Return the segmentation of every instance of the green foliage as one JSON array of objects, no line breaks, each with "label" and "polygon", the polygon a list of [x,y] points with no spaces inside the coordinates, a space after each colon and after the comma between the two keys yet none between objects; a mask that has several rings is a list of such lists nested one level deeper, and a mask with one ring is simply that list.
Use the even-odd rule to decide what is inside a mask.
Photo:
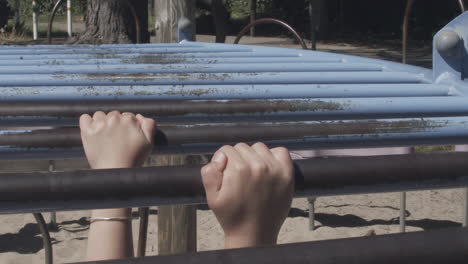
[{"label": "green foliage", "polygon": [[[242,19],[247,18],[250,14],[250,0],[228,0],[227,3],[227,7],[233,19]],[[260,14],[265,14],[270,12],[271,11],[274,0],[258,0],[257,3],[257,12]]]},{"label": "green foliage", "polygon": [[[33,8],[31,0],[7,0],[11,10],[16,10],[16,6],[18,6],[20,11],[20,15],[23,21],[32,15]],[[35,9],[40,14],[49,14],[52,10],[57,0],[36,0],[36,4]],[[86,6],[86,0],[72,0],[72,9],[74,13],[83,13]],[[66,1],[64,1],[58,11],[56,15],[64,15],[66,11]]]}]

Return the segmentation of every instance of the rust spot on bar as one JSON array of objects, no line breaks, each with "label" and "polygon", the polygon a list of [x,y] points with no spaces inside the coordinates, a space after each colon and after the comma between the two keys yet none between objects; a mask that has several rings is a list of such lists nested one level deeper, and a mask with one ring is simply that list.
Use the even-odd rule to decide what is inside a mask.
[{"label": "rust spot on bar", "polygon": [[142,54],[134,58],[123,59],[122,58],[121,63],[126,64],[177,64],[186,63],[188,59],[194,59],[191,57],[174,56],[174,54],[167,53],[161,53],[159,54]]},{"label": "rust spot on bar", "polygon": [[119,58],[119,56],[115,54],[108,53],[104,54],[100,53],[101,54],[92,54],[92,56],[93,56],[97,59],[115,59]]},{"label": "rust spot on bar", "polygon": [[186,96],[200,96],[209,94],[213,94],[220,91],[220,89],[216,88],[204,88],[192,89],[188,89],[177,87],[173,87],[167,91],[158,93],[158,94],[163,95],[167,95]]},{"label": "rust spot on bar", "polygon": [[[235,75],[240,76],[244,75],[247,76],[255,76],[257,73],[241,73],[243,74],[235,73],[237,74],[229,73],[218,73],[220,74],[212,73],[143,73],[121,74],[106,74],[93,73],[89,74],[81,74],[81,76],[84,76],[84,79],[96,81],[110,80],[111,81],[128,80],[138,82],[136,81],[153,80],[176,80],[180,81],[193,80],[214,80],[223,81],[229,79],[233,79]],[[54,75],[54,78],[59,79],[65,78],[65,75]]]}]

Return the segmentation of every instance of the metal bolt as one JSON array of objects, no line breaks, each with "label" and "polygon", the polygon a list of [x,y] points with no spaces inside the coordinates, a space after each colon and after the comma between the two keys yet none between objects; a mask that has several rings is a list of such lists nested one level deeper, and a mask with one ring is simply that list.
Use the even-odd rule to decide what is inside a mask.
[{"label": "metal bolt", "polygon": [[460,49],[460,48],[462,41],[461,37],[455,32],[451,30],[443,30],[437,35],[436,42],[436,48],[442,56],[447,57],[451,57],[459,55]]}]

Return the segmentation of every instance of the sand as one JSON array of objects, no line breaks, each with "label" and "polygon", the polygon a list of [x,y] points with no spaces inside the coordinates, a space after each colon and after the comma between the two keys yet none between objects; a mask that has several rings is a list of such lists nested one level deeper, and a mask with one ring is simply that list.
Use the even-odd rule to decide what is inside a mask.
[{"label": "sand", "polygon": [[[288,243],[364,236],[369,230],[374,230],[377,235],[395,233],[399,232],[398,218],[399,214],[399,194],[395,193],[328,197],[317,198],[316,206],[316,231],[309,231],[308,204],[306,199],[294,199],[293,207],[279,235],[279,243]],[[449,227],[459,226],[462,218],[463,195],[461,190],[434,190],[436,191],[411,192],[407,194],[407,232]],[[41,238],[33,217],[29,214],[0,216],[0,263],[9,264],[44,263],[44,252]],[[62,212],[57,214],[59,230],[51,233],[54,243],[54,256],[56,263],[63,263],[80,261],[84,260],[88,229],[88,224],[85,217],[90,215],[88,211]],[[198,223],[198,251],[221,249],[223,245],[223,233],[212,212],[203,208],[197,211]],[[147,255],[157,255],[157,207],[151,209],[148,238]],[[137,240],[138,221],[134,221],[133,226],[135,245]]]}]

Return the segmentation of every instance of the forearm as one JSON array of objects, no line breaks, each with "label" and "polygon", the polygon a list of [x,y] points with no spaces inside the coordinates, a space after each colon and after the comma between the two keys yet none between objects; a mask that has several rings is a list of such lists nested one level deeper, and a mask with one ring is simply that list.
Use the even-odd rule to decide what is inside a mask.
[{"label": "forearm", "polygon": [[250,247],[265,246],[276,245],[277,241],[277,235],[272,233],[271,234],[261,235],[263,236],[257,235],[252,236],[248,234],[244,235],[240,234],[236,235],[225,235],[225,249],[229,249],[242,248]]},{"label": "forearm", "polygon": [[[132,228],[130,220],[118,220],[114,221],[91,221],[87,249],[87,260],[91,261],[98,260],[102,260],[117,259],[133,257],[133,249]],[[107,218],[125,218],[130,219],[131,215],[131,209],[107,209],[105,210],[96,210],[92,211],[91,219],[96,219],[104,217]]]}]

